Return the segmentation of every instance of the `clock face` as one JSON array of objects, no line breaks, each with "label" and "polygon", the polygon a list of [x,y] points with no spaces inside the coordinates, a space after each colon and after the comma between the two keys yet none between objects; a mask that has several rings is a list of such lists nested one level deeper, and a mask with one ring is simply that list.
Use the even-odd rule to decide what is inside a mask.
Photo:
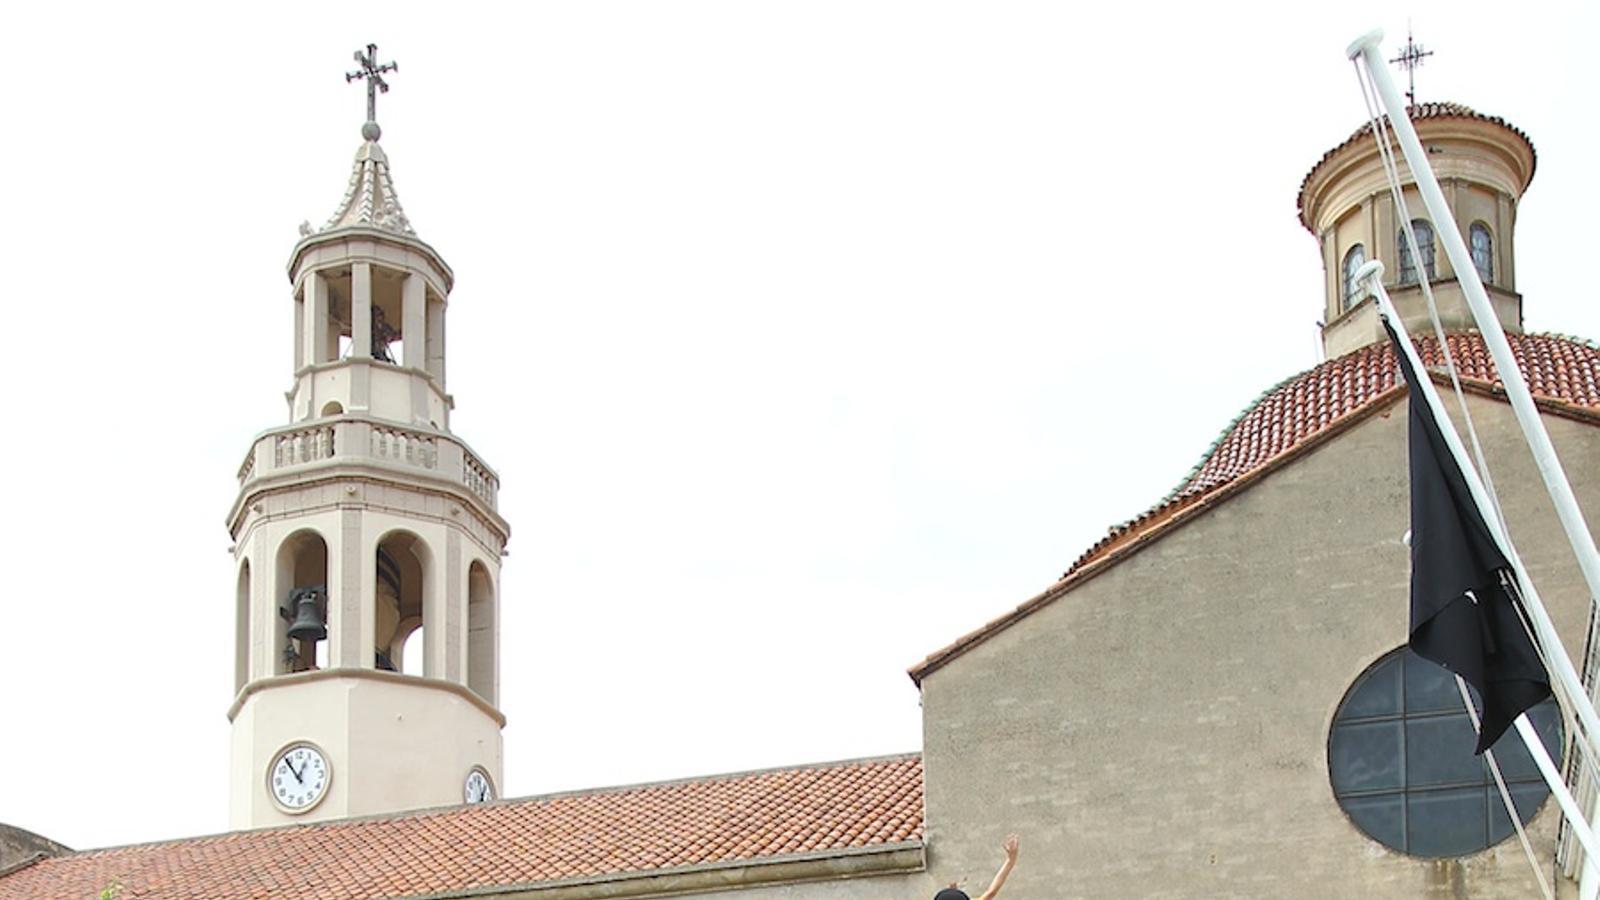
[{"label": "clock face", "polygon": [[331,777],[331,768],[320,750],[309,743],[296,743],[286,748],[276,756],[268,772],[268,791],[280,808],[291,814],[302,813],[314,807],[324,796]]},{"label": "clock face", "polygon": [[484,803],[495,799],[493,786],[485,772],[480,768],[474,767],[467,775],[464,782],[464,801],[468,804]]}]

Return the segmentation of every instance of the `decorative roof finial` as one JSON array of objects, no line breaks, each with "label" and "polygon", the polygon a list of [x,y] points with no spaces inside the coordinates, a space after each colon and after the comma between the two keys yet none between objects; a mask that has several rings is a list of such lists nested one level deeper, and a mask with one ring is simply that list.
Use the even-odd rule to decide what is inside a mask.
[{"label": "decorative roof finial", "polygon": [[1398,65],[1408,73],[1408,90],[1406,94],[1408,106],[1416,106],[1415,79],[1415,69],[1421,65],[1425,57],[1433,55],[1433,51],[1425,51],[1422,46],[1413,42],[1410,23],[1408,21],[1408,34],[1407,43],[1401,55],[1389,61]]},{"label": "decorative roof finial", "polygon": [[359,50],[354,53],[354,59],[361,68],[346,74],[347,82],[365,78],[367,91],[367,119],[361,130],[364,140],[376,142],[381,136],[381,130],[376,121],[376,94],[380,91],[386,94],[390,88],[381,75],[386,72],[398,71],[397,62],[377,63],[377,48],[375,44],[367,44],[365,55]]}]

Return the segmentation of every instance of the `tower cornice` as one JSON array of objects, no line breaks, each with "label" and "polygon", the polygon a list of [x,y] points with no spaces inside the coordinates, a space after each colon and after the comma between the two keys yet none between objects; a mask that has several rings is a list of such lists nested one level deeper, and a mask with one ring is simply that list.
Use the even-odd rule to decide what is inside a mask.
[{"label": "tower cornice", "polygon": [[[1522,131],[1501,117],[1486,115],[1457,103],[1425,103],[1411,107],[1411,118],[1420,138],[1426,143],[1452,144],[1477,149],[1484,159],[1493,159],[1494,174],[1480,168],[1472,173],[1482,180],[1518,199],[1534,178],[1537,159],[1531,139]],[[1342,215],[1345,207],[1327,201],[1353,177],[1381,188],[1385,185],[1370,123],[1359,127],[1349,138],[1327,151],[1303,178],[1296,201],[1301,225],[1316,235],[1326,226],[1325,218]],[[1441,177],[1452,177],[1452,158],[1432,160]],[[1410,182],[1409,172],[1401,172],[1402,181]]]},{"label": "tower cornice", "polygon": [[[420,253],[442,278],[441,294],[448,294],[453,288],[453,271],[437,250],[420,238],[401,234],[375,227],[357,225],[316,232],[305,236],[295,244],[286,267],[286,275],[292,283],[297,281],[306,257],[323,248],[335,249],[340,246],[367,241],[374,241],[403,251]],[[354,259],[362,254],[336,254]]]}]

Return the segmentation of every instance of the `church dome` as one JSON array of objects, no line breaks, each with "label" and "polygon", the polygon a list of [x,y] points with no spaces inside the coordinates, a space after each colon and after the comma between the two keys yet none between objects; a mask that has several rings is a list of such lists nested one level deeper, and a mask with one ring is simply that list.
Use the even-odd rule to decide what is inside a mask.
[{"label": "church dome", "polygon": [[[1516,157],[1515,179],[1518,183],[1515,193],[1519,196],[1530,185],[1536,166],[1536,154],[1531,140],[1526,133],[1501,117],[1483,114],[1463,104],[1451,102],[1428,102],[1408,106],[1408,113],[1421,138],[1426,142],[1430,137],[1444,133],[1448,124],[1479,123],[1476,127],[1491,126],[1485,133],[1501,132],[1499,142],[1511,145],[1503,148],[1507,155]],[[1327,151],[1302,179],[1297,198],[1298,216],[1303,226],[1314,234],[1318,233],[1316,217],[1323,194],[1340,172],[1369,157],[1375,161],[1378,153],[1371,139],[1373,127],[1370,122],[1356,129],[1347,139]]]},{"label": "church dome", "polygon": [[[1070,576],[1125,545],[1136,542],[1187,508],[1226,496],[1282,462],[1311,449],[1401,396],[1405,389],[1391,345],[1372,344],[1291,377],[1266,391],[1231,422],[1172,493],[1150,510],[1114,528],[1074,562],[1062,577]],[[1548,412],[1575,414],[1600,423],[1600,345],[1569,337],[1539,334],[1506,335],[1533,396]],[[1501,397],[1504,390],[1481,334],[1458,333],[1446,335],[1464,390]],[[1425,367],[1442,368],[1445,362],[1437,338],[1423,337],[1415,342]]]},{"label": "church dome", "polygon": [[[1319,318],[1326,356],[1334,358],[1386,339],[1374,306],[1356,286],[1353,274],[1371,259],[1385,263],[1385,283],[1407,329],[1421,333],[1431,325],[1423,284],[1430,285],[1441,322],[1449,332],[1476,329],[1452,260],[1436,250],[1435,233],[1452,226],[1473,243],[1473,261],[1503,330],[1520,333],[1523,324],[1522,297],[1516,290],[1515,233],[1518,205],[1533,176],[1537,158],[1527,134],[1498,117],[1483,114],[1459,103],[1436,102],[1409,106],[1409,115],[1449,209],[1450,222],[1432,221],[1404,159],[1397,162],[1402,201],[1396,201],[1370,122],[1325,153],[1303,179],[1297,196],[1298,220],[1319,242],[1324,269],[1323,311]],[[1421,256],[1412,261],[1405,233],[1413,233]]]}]

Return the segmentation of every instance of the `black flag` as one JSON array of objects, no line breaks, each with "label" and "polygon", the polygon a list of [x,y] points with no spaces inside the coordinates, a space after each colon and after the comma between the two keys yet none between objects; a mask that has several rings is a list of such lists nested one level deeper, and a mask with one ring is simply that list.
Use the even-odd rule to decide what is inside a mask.
[{"label": "black flag", "polygon": [[1384,323],[1409,390],[1409,469],[1411,493],[1411,523],[1410,648],[1419,655],[1459,675],[1476,691],[1482,705],[1478,754],[1489,748],[1522,713],[1551,695],[1548,676],[1522,621],[1510,566],[1491,535],[1426,400],[1398,336],[1388,322]]}]

